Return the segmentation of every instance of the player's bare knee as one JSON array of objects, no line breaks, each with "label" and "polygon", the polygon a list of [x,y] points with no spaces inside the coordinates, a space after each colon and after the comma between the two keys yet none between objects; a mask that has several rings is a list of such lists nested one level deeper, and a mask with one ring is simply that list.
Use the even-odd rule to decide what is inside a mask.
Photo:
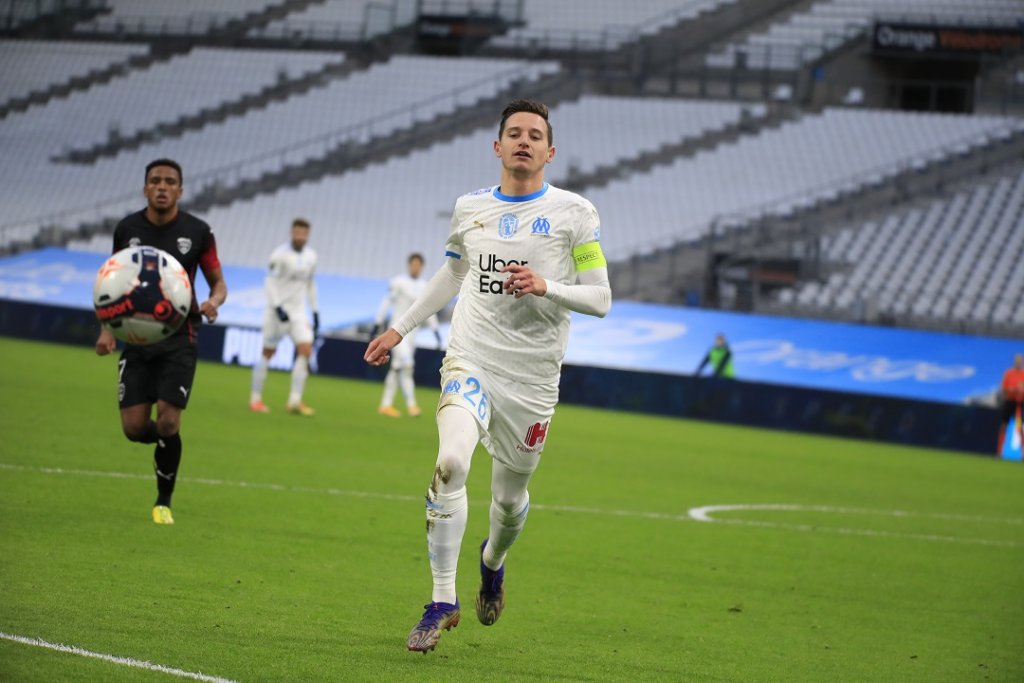
[{"label": "player's bare knee", "polygon": [[158,405],[156,425],[157,434],[162,437],[172,436],[178,433],[180,429],[180,423],[181,409],[175,406],[161,402]]},{"label": "player's bare knee", "polygon": [[134,422],[122,422],[122,429],[125,436],[129,441],[146,443],[149,432],[146,423]]},{"label": "player's bare knee", "polygon": [[178,433],[180,429],[180,415],[169,416],[168,414],[163,416],[159,416],[156,422],[157,432],[160,437],[171,436]]}]

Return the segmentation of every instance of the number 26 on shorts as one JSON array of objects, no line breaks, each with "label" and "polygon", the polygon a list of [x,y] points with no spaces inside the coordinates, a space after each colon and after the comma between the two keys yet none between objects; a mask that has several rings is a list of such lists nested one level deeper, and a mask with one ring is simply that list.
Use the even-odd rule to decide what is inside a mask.
[{"label": "number 26 on shorts", "polygon": [[[466,385],[473,388],[471,390],[463,393],[462,396],[470,405],[474,406],[480,419],[485,419],[487,414],[488,402],[487,395],[481,391],[480,383],[478,379],[474,377],[467,377],[466,381]],[[478,394],[480,394],[479,400],[473,399]]]}]

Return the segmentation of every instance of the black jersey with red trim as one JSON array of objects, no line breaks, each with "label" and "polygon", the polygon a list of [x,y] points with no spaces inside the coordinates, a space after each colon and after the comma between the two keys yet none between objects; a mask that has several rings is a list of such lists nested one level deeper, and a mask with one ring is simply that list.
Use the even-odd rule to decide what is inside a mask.
[{"label": "black jersey with red trim", "polygon": [[152,246],[165,251],[177,259],[187,272],[192,283],[192,305],[188,319],[173,336],[188,335],[190,342],[195,343],[197,330],[202,318],[196,299],[195,288],[196,271],[200,266],[206,271],[220,267],[213,231],[207,223],[191,214],[180,210],[175,219],[163,225],[155,225],[146,218],[146,211],[142,210],[127,216],[116,225],[113,238],[113,253],[134,246]]}]

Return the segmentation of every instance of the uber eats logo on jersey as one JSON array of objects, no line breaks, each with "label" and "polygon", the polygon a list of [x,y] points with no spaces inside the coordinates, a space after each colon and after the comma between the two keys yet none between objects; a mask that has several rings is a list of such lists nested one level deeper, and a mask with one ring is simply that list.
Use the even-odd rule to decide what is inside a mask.
[{"label": "uber eats logo on jersey", "polygon": [[[500,273],[501,269],[509,265],[527,265],[528,261],[524,260],[520,261],[514,259],[504,260],[493,254],[484,255],[482,253],[479,257],[479,266],[481,271],[479,292],[485,293],[502,294],[502,289],[505,278],[504,274]],[[488,273],[497,273],[500,275],[496,277],[488,275]]]}]

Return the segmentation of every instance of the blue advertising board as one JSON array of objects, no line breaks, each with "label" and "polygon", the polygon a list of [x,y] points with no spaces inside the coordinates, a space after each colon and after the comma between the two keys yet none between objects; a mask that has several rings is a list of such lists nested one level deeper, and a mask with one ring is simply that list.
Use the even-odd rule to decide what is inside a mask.
[{"label": "blue advertising board", "polygon": [[[761,427],[917,445],[991,455],[997,452],[1000,413],[993,408],[752,382],[565,364],[559,387],[559,401],[610,409],[716,421],[751,427]],[[92,310],[0,299],[0,335],[91,346],[99,328]],[[366,340],[331,337],[317,340],[311,365],[319,375],[344,377],[381,382],[387,369],[370,367],[362,359]],[[207,361],[243,365],[251,364],[259,353],[260,335],[258,328],[212,325],[199,332],[199,357]],[[443,352],[427,348],[416,349],[416,383],[437,388]],[[290,354],[280,359],[282,370],[291,364]],[[239,398],[239,408],[244,407],[244,396]]]},{"label": "blue advertising board", "polygon": [[[753,382],[946,403],[962,403],[993,396],[1005,368],[1024,345],[1020,340],[948,334],[724,312],[617,301],[605,320],[574,314],[566,361],[574,365],[675,375],[692,375],[718,332],[725,335],[731,346],[737,378]],[[51,248],[0,259],[0,299],[90,309],[92,281],[104,255]],[[320,275],[318,279],[321,321],[327,331],[371,321],[387,289],[387,280]],[[224,266],[231,293],[217,323],[243,328],[261,325],[265,305],[262,269]],[[201,298],[206,292],[201,276],[196,289]],[[432,346],[432,335],[422,336],[423,345]],[[239,344],[252,342],[239,337]]]},{"label": "blue advertising board", "polygon": [[1022,461],[1022,451],[1024,451],[1024,428],[1022,428],[1020,411],[1009,420],[1002,433],[1000,439],[1000,445],[999,454],[1002,459],[1009,460]]}]

